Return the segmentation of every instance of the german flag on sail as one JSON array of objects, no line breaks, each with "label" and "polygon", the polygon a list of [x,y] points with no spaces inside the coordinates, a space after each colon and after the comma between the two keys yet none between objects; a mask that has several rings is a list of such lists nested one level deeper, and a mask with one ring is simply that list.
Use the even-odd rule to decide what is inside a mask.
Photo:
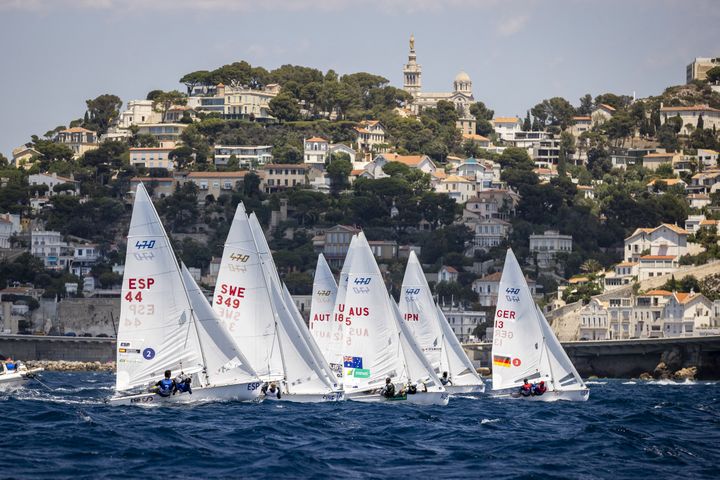
[{"label": "german flag on sail", "polygon": [[497,356],[493,356],[493,366],[508,367],[512,366],[511,365],[511,357],[499,356],[495,355]]}]

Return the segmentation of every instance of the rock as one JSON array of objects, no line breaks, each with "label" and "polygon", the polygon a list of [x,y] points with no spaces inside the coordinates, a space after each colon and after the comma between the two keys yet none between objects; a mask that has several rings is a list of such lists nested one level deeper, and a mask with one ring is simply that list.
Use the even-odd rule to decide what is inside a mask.
[{"label": "rock", "polygon": [[692,366],[692,367],[683,368],[677,371],[673,375],[673,379],[680,381],[695,380],[697,373],[697,367]]},{"label": "rock", "polygon": [[653,380],[653,376],[649,373],[647,372],[645,372],[640,374],[639,379],[642,380],[646,381]]},{"label": "rock", "polygon": [[598,380],[599,377],[595,375],[592,375],[588,377],[588,380]]},{"label": "rock", "polygon": [[653,372],[653,377],[656,379],[667,379],[671,378],[671,373],[666,364],[661,361],[655,368]]},{"label": "rock", "polygon": [[666,368],[673,371],[679,370],[682,366],[682,352],[678,347],[674,347],[672,350],[663,352],[660,359],[662,364],[666,365]]}]

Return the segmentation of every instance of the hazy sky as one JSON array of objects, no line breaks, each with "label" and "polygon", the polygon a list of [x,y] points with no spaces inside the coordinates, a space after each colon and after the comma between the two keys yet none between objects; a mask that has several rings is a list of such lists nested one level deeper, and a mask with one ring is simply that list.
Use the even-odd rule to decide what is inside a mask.
[{"label": "hazy sky", "polygon": [[85,100],[109,92],[125,100],[143,98],[152,89],[184,88],[176,81],[187,72],[241,60],[270,69],[288,63],[347,73],[365,71],[386,76],[394,86],[402,86],[402,66],[407,61],[408,37],[415,33],[418,61],[423,66],[423,88],[427,91],[450,91],[455,73],[464,69],[472,78],[475,98],[486,103],[499,116],[520,115],[544,98],[563,96],[576,105],[581,94],[610,92],[643,96],[660,93],[666,86],[684,83],[686,66],[695,56],[720,56],[720,0],[545,0],[364,0],[14,0],[0,0],[0,93],[0,151],[10,158],[12,148],[28,141],[31,134],[40,134],[84,115]]}]

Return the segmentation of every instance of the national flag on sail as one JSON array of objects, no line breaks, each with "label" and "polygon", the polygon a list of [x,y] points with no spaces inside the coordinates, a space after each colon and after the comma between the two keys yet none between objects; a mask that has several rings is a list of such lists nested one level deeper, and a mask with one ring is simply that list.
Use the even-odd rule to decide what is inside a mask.
[{"label": "national flag on sail", "polygon": [[495,355],[494,357],[493,355],[493,365],[495,366],[506,367],[510,367],[511,365],[511,359],[510,357],[500,356]]},{"label": "national flag on sail", "polygon": [[363,367],[362,357],[345,356],[343,357],[344,363],[344,367],[347,368],[358,368],[362,369]]}]

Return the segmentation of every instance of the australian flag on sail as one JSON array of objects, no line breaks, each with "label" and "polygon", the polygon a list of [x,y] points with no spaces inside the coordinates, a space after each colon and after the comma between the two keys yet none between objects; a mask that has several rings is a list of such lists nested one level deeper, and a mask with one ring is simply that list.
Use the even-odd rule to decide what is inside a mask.
[{"label": "australian flag on sail", "polygon": [[343,357],[344,363],[344,367],[347,368],[357,368],[362,369],[363,367],[362,357],[345,356]]}]

